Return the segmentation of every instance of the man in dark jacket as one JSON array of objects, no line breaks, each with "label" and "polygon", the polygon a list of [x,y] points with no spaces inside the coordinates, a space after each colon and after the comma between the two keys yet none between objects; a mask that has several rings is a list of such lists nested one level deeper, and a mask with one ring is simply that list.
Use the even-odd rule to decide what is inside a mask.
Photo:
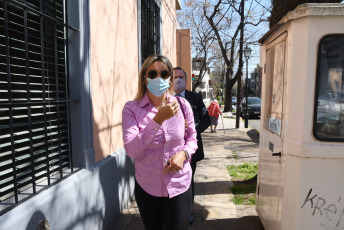
[{"label": "man in dark jacket", "polygon": [[[191,159],[192,175],[192,185],[193,201],[194,199],[194,176],[196,169],[196,163],[204,158],[203,144],[202,142],[201,133],[205,130],[210,126],[210,118],[207,110],[203,102],[202,95],[198,93],[193,92],[186,90],[186,84],[187,74],[183,69],[179,67],[175,67],[173,72],[174,80],[174,90],[177,96],[184,97],[190,104],[192,108],[194,116],[195,126],[197,132],[198,148],[194,155],[193,154]],[[191,213],[190,224],[192,224],[194,219],[193,213]]]}]

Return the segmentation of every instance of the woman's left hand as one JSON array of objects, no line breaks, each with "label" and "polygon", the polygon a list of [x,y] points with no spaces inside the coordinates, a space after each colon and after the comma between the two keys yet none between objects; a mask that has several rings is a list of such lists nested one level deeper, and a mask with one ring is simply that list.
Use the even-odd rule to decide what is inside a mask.
[{"label": "woman's left hand", "polygon": [[182,169],[184,164],[185,159],[186,161],[185,153],[183,150],[176,153],[176,154],[169,159],[169,163],[166,163],[164,167],[163,173],[171,173],[176,172]]}]

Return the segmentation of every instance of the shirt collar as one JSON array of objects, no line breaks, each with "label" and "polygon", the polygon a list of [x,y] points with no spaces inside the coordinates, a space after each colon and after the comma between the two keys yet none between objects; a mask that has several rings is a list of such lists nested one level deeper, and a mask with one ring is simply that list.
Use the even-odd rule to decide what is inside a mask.
[{"label": "shirt collar", "polygon": [[179,93],[184,99],[185,97],[185,90],[184,90],[180,93]]},{"label": "shirt collar", "polygon": [[147,92],[146,92],[143,97],[140,101],[140,107],[143,107],[149,103],[150,103]]}]

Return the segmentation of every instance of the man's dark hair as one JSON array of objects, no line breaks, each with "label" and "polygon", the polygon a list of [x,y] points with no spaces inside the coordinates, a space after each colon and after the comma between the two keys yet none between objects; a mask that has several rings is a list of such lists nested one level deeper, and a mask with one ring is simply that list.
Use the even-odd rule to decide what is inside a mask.
[{"label": "man's dark hair", "polygon": [[185,78],[186,80],[187,78],[187,73],[180,67],[174,67],[173,70],[179,70],[183,71]]}]

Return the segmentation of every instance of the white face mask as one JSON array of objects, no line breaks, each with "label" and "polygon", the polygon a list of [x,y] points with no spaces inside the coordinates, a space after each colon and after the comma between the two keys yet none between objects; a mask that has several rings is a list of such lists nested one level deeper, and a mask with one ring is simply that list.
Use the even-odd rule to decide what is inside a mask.
[{"label": "white face mask", "polygon": [[174,91],[176,92],[180,92],[184,90],[185,90],[186,86],[186,80],[181,78],[178,78],[174,79]]}]

